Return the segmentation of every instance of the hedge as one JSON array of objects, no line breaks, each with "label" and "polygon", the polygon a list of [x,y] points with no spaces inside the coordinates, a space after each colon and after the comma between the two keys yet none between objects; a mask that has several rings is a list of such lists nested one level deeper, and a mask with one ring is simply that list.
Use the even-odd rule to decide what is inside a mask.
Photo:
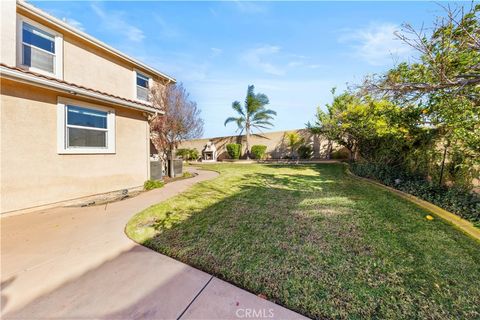
[{"label": "hedge", "polygon": [[227,152],[232,159],[238,159],[240,158],[241,150],[241,144],[232,143],[226,145]]},{"label": "hedge", "polygon": [[253,145],[251,149],[251,153],[255,159],[263,159],[265,156],[266,151],[267,147],[266,145]]},{"label": "hedge", "polygon": [[352,171],[359,176],[371,178],[381,182],[386,185],[421,198],[474,223],[475,225],[480,226],[480,195],[461,187],[452,186],[450,187],[438,185],[426,180],[422,177],[407,173],[403,170],[390,167],[386,165],[378,165],[366,163],[352,163],[350,167]]}]

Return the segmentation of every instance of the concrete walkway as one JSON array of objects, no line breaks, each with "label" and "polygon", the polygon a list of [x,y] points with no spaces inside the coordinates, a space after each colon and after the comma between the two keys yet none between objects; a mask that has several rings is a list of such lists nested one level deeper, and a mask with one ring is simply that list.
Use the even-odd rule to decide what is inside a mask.
[{"label": "concrete walkway", "polygon": [[299,319],[304,317],[298,314],[272,303],[196,269],[134,243],[124,233],[124,228],[131,216],[147,207],[167,199],[187,189],[197,182],[214,178],[217,174],[213,172],[189,169],[198,173],[196,177],[171,183],[162,188],[141,194],[137,197],[106,205],[82,208],[58,208],[1,218],[1,319],[36,319],[40,318],[75,319],[248,319],[254,318]]}]

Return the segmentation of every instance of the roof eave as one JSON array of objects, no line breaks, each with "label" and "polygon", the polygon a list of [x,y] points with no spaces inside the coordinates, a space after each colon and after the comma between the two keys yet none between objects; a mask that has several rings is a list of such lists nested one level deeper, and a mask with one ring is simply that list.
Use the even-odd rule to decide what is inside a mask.
[{"label": "roof eave", "polygon": [[176,83],[176,79],[165,74],[127,55],[112,47],[89,35],[73,27],[57,18],[52,16],[45,12],[26,2],[21,0],[17,0],[17,5],[23,9],[36,16],[49,22],[62,29],[74,34],[79,37],[83,40],[94,45],[99,47],[120,58],[125,60],[171,82]]},{"label": "roof eave", "polygon": [[113,104],[128,108],[146,112],[153,114],[163,114],[164,112],[155,108],[146,106],[141,104],[106,95],[99,92],[96,92],[81,88],[64,83],[57,82],[53,80],[46,79],[33,75],[10,69],[0,65],[0,76],[3,78],[28,84],[57,91],[102,102]]}]

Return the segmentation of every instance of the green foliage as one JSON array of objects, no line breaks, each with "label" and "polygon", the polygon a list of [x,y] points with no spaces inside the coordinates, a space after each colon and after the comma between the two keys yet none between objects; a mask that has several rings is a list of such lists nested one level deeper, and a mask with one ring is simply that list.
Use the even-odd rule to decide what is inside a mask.
[{"label": "green foliage", "polygon": [[190,178],[194,176],[191,172],[187,171],[185,171],[184,173],[183,171],[183,176],[181,177],[186,178]]},{"label": "green foliage", "polygon": [[422,110],[422,117],[418,117],[418,125],[430,128],[434,135],[431,139],[430,150],[416,153],[428,162],[425,171],[430,175],[444,159],[443,152],[446,151],[446,163],[450,166],[447,178],[457,183],[468,185],[473,177],[478,177],[480,164],[480,36],[480,4],[445,7],[446,15],[437,19],[433,31],[415,30],[407,23],[405,32],[399,38],[412,45],[421,56],[414,62],[403,62],[378,77],[371,77],[364,86],[364,91],[373,94],[380,93],[405,108],[413,105]]},{"label": "green foliage", "polygon": [[290,149],[290,155],[293,159],[294,153],[297,151],[298,147],[304,143],[304,139],[298,132],[294,131],[290,132],[285,133],[285,138],[284,138],[287,145]]},{"label": "green foliage", "polygon": [[164,186],[164,182],[160,180],[146,180],[144,184],[144,190],[150,190],[163,187]]},{"label": "green foliage", "polygon": [[331,159],[340,160],[347,160],[350,156],[350,155],[349,151],[345,148],[341,148],[341,149],[333,151],[331,154]]},{"label": "green foliage", "polygon": [[231,159],[239,159],[241,154],[241,144],[232,143],[226,145],[227,152]]},{"label": "green foliage", "polygon": [[311,146],[309,145],[303,145],[299,147],[298,150],[299,157],[302,159],[311,159],[313,155],[313,150]]},{"label": "green foliage", "polygon": [[439,206],[477,224],[480,224],[480,195],[471,192],[467,189],[459,187],[451,187],[441,186],[426,180],[421,176],[409,173],[400,168],[396,168],[385,165],[377,165],[369,163],[353,163],[351,166],[352,171],[357,175],[377,180],[387,185],[416,196]]},{"label": "green foliage", "polygon": [[267,147],[266,145],[253,145],[251,149],[251,153],[254,157],[256,159],[264,159]]},{"label": "green foliage", "polygon": [[184,160],[188,160],[186,161],[192,160],[196,160],[199,158],[199,154],[198,150],[194,148],[190,149],[186,148],[176,149],[176,155],[180,157]]}]

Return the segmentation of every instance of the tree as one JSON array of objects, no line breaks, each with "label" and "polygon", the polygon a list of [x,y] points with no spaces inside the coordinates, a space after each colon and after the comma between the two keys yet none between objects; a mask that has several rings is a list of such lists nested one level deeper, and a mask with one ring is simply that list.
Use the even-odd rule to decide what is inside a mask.
[{"label": "tree", "polygon": [[321,133],[331,140],[347,148],[350,152],[352,160],[358,160],[359,156],[370,162],[391,165],[401,165],[413,147],[418,144],[418,137],[422,136],[423,129],[417,126],[422,112],[417,108],[403,108],[387,100],[379,100],[366,96],[361,96],[346,92],[335,97],[332,104],[328,105],[326,112],[318,107],[315,124],[307,124],[307,128],[314,133]]},{"label": "tree", "polygon": [[304,143],[304,139],[298,132],[294,131],[285,134],[285,137],[286,143],[290,149],[291,158],[293,159],[298,148]]},{"label": "tree", "polygon": [[442,183],[445,165],[449,163],[466,174],[474,177],[479,172],[473,169],[480,166],[480,4],[470,6],[444,7],[447,16],[437,18],[433,30],[417,29],[408,24],[403,25],[403,32],[397,34],[398,38],[416,50],[420,55],[418,61],[411,63],[401,63],[381,76],[369,76],[362,86],[364,92],[393,100],[399,103],[409,102],[423,108],[425,116],[423,125],[437,129],[437,156],[440,167],[439,183]]},{"label": "tree", "polygon": [[465,13],[465,6],[458,6],[453,9],[445,6],[446,17],[438,17],[433,28],[433,32],[424,28],[416,29],[410,24],[404,24],[402,32],[397,32],[396,36],[420,54],[418,62],[410,63],[404,62],[379,77],[368,77],[364,85],[369,92],[378,91],[389,94],[393,96],[418,100],[436,94],[450,94],[479,102],[480,96],[480,23],[479,19],[480,11],[480,4],[473,6]]},{"label": "tree", "polygon": [[171,84],[164,86],[157,84],[150,90],[150,99],[154,107],[163,111],[165,113],[156,115],[150,119],[150,123],[151,139],[156,148],[163,157],[168,155],[175,157],[175,150],[180,142],[186,140],[200,137],[203,133],[203,127],[204,123],[200,116],[201,112],[196,103],[189,99],[189,95],[182,84]]},{"label": "tree", "polygon": [[224,125],[226,126],[228,123],[233,122],[237,124],[239,135],[245,132],[246,138],[246,147],[245,151],[248,160],[250,151],[249,140],[253,128],[261,131],[261,129],[266,129],[274,125],[270,122],[277,113],[270,109],[266,109],[265,107],[269,102],[269,98],[264,94],[260,93],[254,94],[254,85],[249,85],[248,87],[246,99],[243,107],[239,101],[234,101],[232,104],[232,109],[238,113],[238,117],[230,117],[225,120]]}]

